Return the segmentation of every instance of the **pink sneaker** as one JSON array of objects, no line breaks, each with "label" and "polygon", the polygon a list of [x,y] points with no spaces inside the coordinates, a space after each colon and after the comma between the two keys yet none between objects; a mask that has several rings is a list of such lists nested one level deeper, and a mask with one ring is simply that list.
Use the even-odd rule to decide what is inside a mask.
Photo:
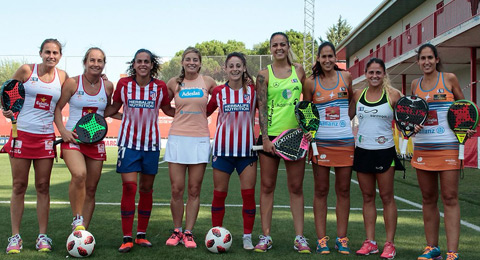
[{"label": "pink sneaker", "polygon": [[357,251],[356,252],[357,255],[362,255],[366,256],[371,254],[375,254],[379,252],[377,244],[372,244],[370,240],[366,239],[363,243],[361,248]]},{"label": "pink sneaker", "polygon": [[191,231],[185,231],[183,235],[183,244],[184,244],[186,248],[196,248],[197,246],[193,238],[193,235]]},{"label": "pink sneaker", "polygon": [[23,248],[23,242],[19,234],[17,234],[13,236],[8,238],[8,241],[9,243],[6,249],[6,253],[9,254],[18,254]]},{"label": "pink sneaker", "polygon": [[167,239],[166,244],[168,246],[176,246],[182,241],[183,237],[183,233],[178,229],[174,229],[170,237]]},{"label": "pink sneaker", "polygon": [[298,251],[300,253],[311,253],[311,249],[309,247],[305,237],[301,236],[300,237],[296,237],[294,241],[294,249]]},{"label": "pink sneaker", "polygon": [[383,259],[394,259],[394,258],[396,254],[396,250],[394,244],[391,242],[386,242],[384,246],[383,252],[382,253],[380,257]]},{"label": "pink sneaker", "polygon": [[39,236],[36,241],[36,249],[40,252],[50,252],[52,249],[52,240],[45,235],[39,235]]}]

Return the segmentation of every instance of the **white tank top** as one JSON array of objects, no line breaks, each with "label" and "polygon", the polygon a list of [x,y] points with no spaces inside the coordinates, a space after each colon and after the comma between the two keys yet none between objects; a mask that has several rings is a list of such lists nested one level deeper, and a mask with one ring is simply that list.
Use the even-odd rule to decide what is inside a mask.
[{"label": "white tank top", "polygon": [[372,102],[368,101],[365,97],[368,87],[363,90],[360,98],[357,103],[356,110],[356,114],[359,121],[359,125],[356,142],[356,145],[361,148],[371,150],[377,150],[390,148],[394,146],[392,125],[393,115],[393,110],[389,102],[387,93],[383,90],[382,96],[379,100]]},{"label": "white tank top", "polygon": [[61,84],[57,69],[55,69],[54,79],[50,82],[44,82],[39,78],[37,70],[39,65],[34,64],[32,73],[27,81],[23,83],[25,88],[25,100],[24,105],[18,116],[17,123],[18,129],[25,132],[37,134],[47,134],[54,133],[53,121],[56,104],[61,94]]},{"label": "white tank top", "polygon": [[86,92],[83,83],[83,77],[81,74],[78,78],[77,89],[75,93],[71,97],[69,103],[69,118],[65,126],[67,130],[72,130],[75,126],[75,125],[81,117],[89,113],[97,113],[103,116],[104,115],[104,111],[107,105],[107,97],[104,83],[103,79],[100,79],[101,85],[98,91],[95,95],[91,95]]}]

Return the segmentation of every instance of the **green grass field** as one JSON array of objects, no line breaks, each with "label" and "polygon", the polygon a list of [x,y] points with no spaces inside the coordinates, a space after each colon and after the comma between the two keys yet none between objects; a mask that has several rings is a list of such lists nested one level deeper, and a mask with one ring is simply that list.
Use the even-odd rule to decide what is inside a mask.
[{"label": "green grass field", "polygon": [[[228,259],[244,259],[250,257],[265,259],[291,259],[295,257],[333,259],[367,259],[353,255],[343,256],[332,250],[331,255],[323,256],[315,254],[301,256],[293,250],[294,231],[290,211],[288,207],[289,201],[284,168],[281,164],[275,196],[275,206],[272,227],[273,249],[263,254],[243,250],[241,236],[243,232],[241,214],[241,199],[238,179],[235,174],[231,179],[229,195],[225,203],[233,206],[227,207],[224,224],[232,233],[234,241],[229,253],[221,255],[214,255],[208,252],[203,245],[204,235],[210,227],[210,205],[213,194],[212,169],[208,166],[205,176],[201,196],[202,205],[197,223],[194,231],[199,248],[188,250],[182,246],[168,247],[164,244],[172,227],[172,222],[169,208],[170,192],[167,163],[160,164],[154,188],[154,205],[147,236],[153,244],[152,248],[134,247],[130,253],[124,254],[116,252],[122,239],[120,212],[121,180],[115,170],[116,148],[109,148],[107,161],[97,191],[97,204],[93,219],[89,229],[95,236],[97,244],[92,258],[103,259],[149,259],[160,258],[183,259],[205,259],[209,258]],[[68,187],[70,175],[62,160],[54,165],[51,181],[51,206],[48,235],[54,240],[54,251],[46,255],[36,252],[34,243],[38,232],[35,207],[36,197],[34,187],[33,169],[30,175],[30,184],[25,198],[27,202],[22,223],[21,234],[24,241],[24,249],[21,254],[8,256],[0,251],[0,259],[55,259],[66,258],[65,241],[71,230],[70,226],[72,219],[68,199]],[[395,195],[405,200],[397,200],[398,214],[398,224],[396,237],[397,259],[416,259],[425,246],[421,208],[417,207],[421,202],[421,196],[414,172],[409,166],[406,179],[398,172],[395,181]],[[461,225],[460,249],[461,259],[478,259],[480,239],[480,190],[477,185],[480,181],[480,170],[466,169],[464,178],[460,182],[460,199],[462,220],[467,223]],[[11,190],[11,173],[7,155],[3,153],[0,157],[0,164],[4,166],[0,176],[0,220],[0,250],[5,250],[10,232],[9,202]],[[361,208],[362,204],[361,192],[354,178],[351,188],[351,210],[348,234],[351,248],[353,252],[359,248],[365,238]],[[305,205],[305,236],[310,239],[311,249],[315,248],[316,237],[314,228],[312,208],[313,194],[313,180],[311,167],[307,164],[304,183]],[[329,246],[333,249],[335,235],[335,195],[332,187],[334,179],[332,175],[330,193],[328,203],[329,207],[327,232],[331,239]],[[381,211],[379,211],[377,225],[377,242],[383,246],[385,236]],[[259,211],[257,207],[257,217],[253,234],[255,244],[261,231]],[[445,256],[446,241],[442,218],[440,236],[440,246]],[[257,205],[259,201],[259,182],[257,182]],[[377,208],[381,208],[381,201],[377,198]],[[368,259],[379,259],[379,256],[369,256]],[[469,228],[468,223],[476,226]]]}]

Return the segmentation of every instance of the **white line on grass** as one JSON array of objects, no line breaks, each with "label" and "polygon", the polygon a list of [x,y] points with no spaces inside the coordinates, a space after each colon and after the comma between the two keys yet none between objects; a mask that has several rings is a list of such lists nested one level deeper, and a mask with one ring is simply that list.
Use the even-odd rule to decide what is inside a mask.
[{"label": "white line on grass", "polygon": [[[96,205],[115,206],[120,206],[120,203],[116,202],[96,202]],[[51,201],[50,204],[59,205],[69,205],[70,203],[71,202],[63,201]],[[421,212],[421,210],[415,209],[398,209],[398,211],[407,212]],[[238,207],[240,208],[244,206],[241,204],[226,204],[225,207]],[[153,203],[154,206],[170,206],[170,203]],[[290,206],[288,205],[274,205],[274,208],[290,208]],[[36,203],[37,202],[31,201],[25,201],[25,204],[35,205]],[[362,211],[362,208],[352,208],[349,210],[354,211]],[[201,207],[211,207],[211,204],[200,204]],[[11,202],[7,201],[0,201],[0,204],[8,204]],[[303,208],[309,209],[313,209],[313,207],[311,206],[306,206]],[[333,210],[336,208],[334,207],[328,207],[329,210]],[[376,210],[383,211],[383,209],[382,209],[378,209]],[[255,206],[259,207],[259,204]],[[135,204],[138,205],[138,203]]]},{"label": "white line on grass", "polygon": [[[422,208],[422,205],[409,200],[403,198],[398,196],[394,196],[395,199],[399,201],[403,202],[419,209],[420,212]],[[476,231],[480,232],[480,227],[463,220],[460,220],[461,225],[463,225],[472,229]],[[351,182],[355,183],[355,184],[359,185],[358,181],[352,179]],[[440,216],[443,217],[444,217],[444,213],[442,212],[440,212]],[[335,173],[332,171],[329,172],[333,175]],[[379,193],[379,191],[380,190],[376,189],[376,192]],[[397,210],[400,211],[402,210]]]}]

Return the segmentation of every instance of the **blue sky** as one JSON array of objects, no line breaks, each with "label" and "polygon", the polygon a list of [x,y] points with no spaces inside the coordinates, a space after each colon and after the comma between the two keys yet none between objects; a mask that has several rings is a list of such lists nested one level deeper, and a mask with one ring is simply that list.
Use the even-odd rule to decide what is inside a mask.
[{"label": "blue sky", "polygon": [[[41,42],[46,38],[58,38],[64,45],[63,56],[82,56],[89,47],[98,46],[106,52],[108,65],[108,56],[132,56],[138,48],[146,48],[161,56],[173,56],[176,52],[199,42],[216,39],[225,42],[230,39],[244,42],[248,48],[269,38],[273,32],[289,30],[304,31],[304,0],[253,0],[233,1],[211,0],[128,0],[82,0],[78,1],[60,0],[38,1],[32,0],[6,1],[2,4],[2,18],[0,24],[3,39],[0,43],[0,58],[12,55],[37,55]],[[335,23],[341,14],[354,28],[383,1],[381,0],[339,0],[331,1],[317,0],[315,4],[315,37],[324,37],[328,27]],[[76,74],[68,71],[72,75]]]}]

